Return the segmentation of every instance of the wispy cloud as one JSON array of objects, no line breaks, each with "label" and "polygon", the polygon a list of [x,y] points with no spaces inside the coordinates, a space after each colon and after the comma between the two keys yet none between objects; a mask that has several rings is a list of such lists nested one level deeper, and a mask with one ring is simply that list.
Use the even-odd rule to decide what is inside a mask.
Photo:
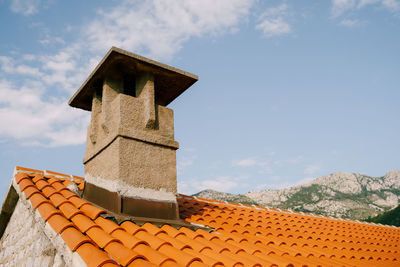
[{"label": "wispy cloud", "polygon": [[321,171],[322,171],[322,166],[321,166],[317,164],[312,164],[314,165],[310,165],[305,168],[304,173],[305,174],[312,175]]},{"label": "wispy cloud", "polygon": [[358,27],[364,24],[363,22],[357,19],[343,19],[342,21],[341,19],[340,25],[350,28]]},{"label": "wispy cloud", "polygon": [[230,192],[235,189],[241,186],[240,182],[241,178],[239,178],[228,176],[221,176],[214,179],[203,180],[199,180],[183,181],[178,183],[178,191],[188,195],[193,194],[206,189],[210,189],[223,192]]},{"label": "wispy cloud", "polygon": [[195,161],[197,157],[196,155],[184,155],[186,156],[178,157],[177,160],[177,170],[178,174],[184,173],[183,172],[187,167],[192,166]]},{"label": "wispy cloud", "polygon": [[40,4],[40,0],[12,0],[11,3],[10,7],[13,12],[21,14],[26,16],[34,14],[38,12]]},{"label": "wispy cloud", "polygon": [[333,17],[336,17],[341,15],[345,12],[354,8],[357,6],[357,0],[333,0],[332,3],[332,13]]},{"label": "wispy cloud", "polygon": [[247,159],[238,160],[234,160],[232,163],[234,166],[247,167],[258,165],[260,163],[254,158],[245,158]]},{"label": "wispy cloud", "polygon": [[382,7],[386,9],[391,12],[396,12],[400,11],[400,2],[397,0],[333,0],[332,3],[332,16],[334,17],[338,17],[346,13],[346,12],[358,10],[365,7],[372,5],[374,5]]},{"label": "wispy cloud", "polygon": [[[158,1],[154,0],[138,1],[126,1],[119,1],[116,6],[106,11],[100,10],[93,20],[77,29],[78,37],[74,42],[66,44],[55,36],[48,35],[38,41],[46,45],[52,40],[57,42],[62,48],[52,54],[47,53],[31,55],[14,54],[0,57],[1,105],[0,112],[0,124],[8,126],[0,129],[0,138],[18,140],[21,144],[32,145],[57,146],[84,143],[89,114],[83,111],[72,109],[67,106],[68,99],[109,48],[116,46],[158,59],[168,60],[180,50],[185,42],[194,37],[215,36],[232,33],[248,16],[253,0]],[[42,1],[12,0],[11,9],[15,12],[26,15],[36,14]],[[181,162],[181,167],[188,166],[193,163],[193,158]]]},{"label": "wispy cloud", "polygon": [[120,5],[110,10],[101,10],[98,14],[98,18],[88,25],[85,35],[91,47],[99,51],[103,51],[114,45],[127,49],[132,49],[143,52],[148,56],[159,59],[168,59],[181,49],[184,43],[193,37],[201,37],[207,35],[217,35],[231,32],[246,18],[253,3],[253,0],[218,0],[186,1],[182,0],[174,1],[156,1],[149,0],[145,1],[122,1]]},{"label": "wispy cloud", "polygon": [[66,103],[66,99],[58,99],[54,98],[48,101],[43,101],[45,92],[43,83],[31,81],[17,90],[15,85],[4,80],[0,80],[0,123],[5,126],[0,128],[0,137],[12,137],[25,145],[34,145],[57,146],[70,145],[83,143],[85,139],[85,134],[82,130],[88,125],[88,116],[83,116],[81,112],[69,108]]},{"label": "wispy cloud", "polygon": [[269,8],[258,18],[259,22],[256,26],[256,29],[263,31],[264,36],[269,37],[279,35],[287,34],[291,32],[291,28],[290,24],[286,21],[288,6],[287,4],[282,4],[276,7]]}]

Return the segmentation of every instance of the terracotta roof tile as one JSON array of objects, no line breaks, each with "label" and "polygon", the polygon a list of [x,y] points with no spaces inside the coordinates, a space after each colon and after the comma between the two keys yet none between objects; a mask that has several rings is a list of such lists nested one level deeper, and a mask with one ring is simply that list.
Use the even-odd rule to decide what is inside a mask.
[{"label": "terracotta roof tile", "polygon": [[158,265],[149,262],[140,258],[138,258],[133,261],[133,262],[128,265],[130,267],[154,267]]},{"label": "terracotta roof tile", "polygon": [[30,199],[29,199],[34,209],[38,208],[41,204],[48,202],[46,203],[50,203],[47,199],[47,198],[43,196],[43,195],[39,193],[40,194],[35,194],[30,197]]},{"label": "terracotta roof tile", "polygon": [[20,172],[21,173],[17,173],[15,176],[15,179],[17,183],[18,184],[19,184],[21,180],[26,179],[28,179],[29,181],[30,177],[29,178],[28,174]]},{"label": "terracotta roof tile", "polygon": [[100,248],[104,248],[109,244],[112,242],[122,242],[117,239],[112,237],[99,227],[93,227],[89,229],[88,229],[86,233]]},{"label": "terracotta roof tile", "polygon": [[82,245],[82,244],[91,242],[90,238],[89,238],[81,233],[80,231],[73,227],[69,227],[65,229],[61,234],[62,237],[68,246],[72,251],[74,251]]},{"label": "terracotta roof tile", "polygon": [[53,229],[58,233],[62,233],[66,228],[75,226],[74,225],[73,223],[72,223],[63,216],[58,214],[56,214],[48,219],[48,222]]},{"label": "terracotta roof tile", "polygon": [[23,191],[29,187],[31,187],[38,188],[36,187],[35,187],[34,183],[29,179],[22,179],[19,183],[20,190]]},{"label": "terracotta roof tile", "polygon": [[38,193],[38,194],[42,193],[35,187],[29,187],[27,188],[23,191],[27,199],[28,199],[33,195]]},{"label": "terracotta roof tile", "polygon": [[43,194],[48,198],[52,196],[53,194],[58,193],[51,185],[50,187],[46,187],[42,189]]},{"label": "terracotta roof tile", "polygon": [[84,189],[85,183],[83,182],[79,182],[78,184],[77,182],[78,188],[79,190],[83,191]]},{"label": "terracotta roof tile", "polygon": [[69,175],[61,173],[48,170],[44,170],[44,173],[48,175],[55,175],[59,176],[70,177]]},{"label": "terracotta roof tile", "polygon": [[81,211],[74,206],[71,202],[63,202],[59,207],[59,208],[66,218],[69,219],[78,214],[82,213],[82,211]]},{"label": "terracotta roof tile", "polygon": [[74,183],[83,190],[84,182],[80,178],[48,171],[44,173],[36,170],[17,168],[20,172],[15,175],[15,180],[32,205],[50,225],[61,236],[72,251],[76,251],[89,266],[272,266],[398,266],[400,257],[400,228],[379,225],[332,218],[261,207],[210,200],[182,195],[178,197],[180,216],[189,223],[195,223],[214,228],[210,233],[200,229],[194,231],[185,227],[178,229],[165,225],[158,227],[150,223],[146,223],[140,226],[131,221],[125,221],[120,226],[106,216],[100,217],[105,211],[91,204],[69,190],[66,185]]},{"label": "terracotta roof tile", "polygon": [[73,197],[78,196],[69,190],[70,189],[65,188],[59,191],[59,193],[61,193],[65,198],[69,199]]},{"label": "terracotta roof tile", "polygon": [[123,246],[121,243],[117,242],[110,242],[104,247],[105,251],[109,253],[115,260],[124,266],[128,265],[129,264],[137,258],[146,259],[145,256],[142,255],[138,253]]},{"label": "terracotta roof tile", "polygon": [[118,229],[123,229],[123,228],[119,226],[119,225],[108,219],[102,218],[103,217],[98,217],[95,221],[97,225],[99,225],[106,233],[111,234]]},{"label": "terracotta roof tile", "polygon": [[56,214],[58,214],[62,215],[62,213],[51,204],[49,203],[44,203],[37,208],[39,212],[45,221],[46,221],[52,216]]},{"label": "terracotta roof tile", "polygon": [[96,207],[88,203],[89,204],[82,205],[80,209],[82,212],[90,218],[94,220],[95,219],[101,214],[106,213],[106,211],[102,209]]},{"label": "terracotta roof tile", "polygon": [[71,218],[71,220],[77,227],[82,233],[85,233],[90,229],[94,227],[100,227],[96,224],[89,218],[85,215],[81,214],[77,214]]},{"label": "terracotta roof tile", "polygon": [[32,181],[36,184],[38,181],[43,180],[45,181],[46,179],[43,175],[39,174],[37,174],[33,176]]},{"label": "terracotta roof tile", "polygon": [[68,200],[72,203],[74,204],[74,206],[78,208],[78,209],[82,207],[82,205],[87,204],[88,204],[88,202],[80,198],[80,197],[76,195],[74,196],[69,198]]},{"label": "terracotta roof tile", "polygon": [[53,204],[57,207],[58,207],[63,204],[68,203],[72,203],[64,197],[64,196],[57,192],[58,193],[53,194],[49,197]]},{"label": "terracotta roof tile", "polygon": [[16,170],[25,172],[36,173],[44,174],[44,172],[40,170],[33,169],[17,166],[16,165]]},{"label": "terracotta roof tile", "polygon": [[76,250],[82,258],[88,265],[90,267],[106,266],[106,264],[115,264],[109,266],[120,266],[115,261],[110,258],[106,252],[98,248],[92,244],[90,243],[84,243],[76,249]]}]

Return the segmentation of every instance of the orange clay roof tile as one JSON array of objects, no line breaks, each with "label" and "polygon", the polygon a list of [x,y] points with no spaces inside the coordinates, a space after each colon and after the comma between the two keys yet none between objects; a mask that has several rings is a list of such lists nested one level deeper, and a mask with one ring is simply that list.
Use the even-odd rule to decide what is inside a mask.
[{"label": "orange clay roof tile", "polygon": [[101,214],[106,213],[106,211],[102,209],[98,208],[94,206],[89,203],[81,206],[80,210],[86,215],[90,218],[94,220],[95,219]]},{"label": "orange clay roof tile", "polygon": [[78,196],[69,190],[69,189],[66,188],[59,191],[59,193],[61,193],[65,198],[69,199],[73,197]]},{"label": "orange clay roof tile", "polygon": [[44,170],[44,174],[45,173],[49,175],[55,175],[59,176],[70,177],[69,175],[61,173],[48,170]]},{"label": "orange clay roof tile", "polygon": [[122,242],[117,239],[112,237],[99,227],[93,227],[89,229],[88,229],[86,233],[100,248],[105,248],[109,243],[114,242]]},{"label": "orange clay roof tile", "polygon": [[23,191],[27,199],[29,199],[32,195],[37,194],[41,194],[41,192],[35,187],[29,187],[27,188]]},{"label": "orange clay roof tile", "polygon": [[77,183],[78,187],[79,190],[83,191],[84,189],[85,183],[83,182],[79,182],[81,183]]},{"label": "orange clay roof tile", "polygon": [[43,175],[37,174],[33,176],[32,180],[35,184],[39,181],[42,180],[46,180],[46,179]]},{"label": "orange clay roof tile", "polygon": [[48,219],[48,222],[53,229],[58,233],[62,233],[66,228],[70,227],[74,227],[74,224],[72,223],[63,216],[58,214],[56,214]]},{"label": "orange clay roof tile", "polygon": [[15,179],[17,183],[18,184],[19,184],[21,180],[26,179],[30,180],[28,179],[30,179],[28,175],[28,174],[20,172],[21,173],[18,173],[15,175]]},{"label": "orange clay roof tile", "polygon": [[28,172],[33,173],[38,173],[43,174],[44,172],[40,170],[33,169],[17,166],[16,165],[16,169],[20,171]]},{"label": "orange clay roof tile", "polygon": [[73,227],[69,227],[65,229],[61,234],[62,237],[68,246],[72,251],[74,251],[80,246],[85,243],[87,243],[91,242],[90,238],[89,238],[81,233],[80,231]]},{"label": "orange clay roof tile", "polygon": [[155,267],[158,265],[149,262],[140,258],[137,258],[128,265],[130,267]]},{"label": "orange clay roof tile", "polygon": [[31,196],[29,200],[30,200],[31,203],[33,208],[35,209],[39,207],[42,204],[48,202],[46,203],[51,203],[47,200],[46,196],[45,198],[42,194],[35,194]]},{"label": "orange clay roof tile", "polygon": [[81,211],[74,206],[71,202],[63,202],[59,207],[59,208],[63,214],[67,219],[69,219],[74,216],[83,212]]},{"label": "orange clay roof tile", "polygon": [[147,258],[138,253],[123,246],[121,243],[117,242],[109,242],[104,248],[104,250],[110,254],[115,260],[124,266],[128,265],[129,264],[133,261],[138,258],[146,259]]},{"label": "orange clay roof tile", "polygon": [[64,196],[59,193],[54,193],[56,194],[53,194],[49,197],[53,204],[57,207],[58,207],[63,204],[65,203],[69,203],[71,202],[64,197]]},{"label": "orange clay roof tile", "polygon": [[69,198],[68,200],[72,203],[74,204],[74,206],[78,208],[78,209],[82,207],[82,205],[87,204],[88,204],[88,202],[80,198],[80,197],[76,195],[74,196]]},{"label": "orange clay roof tile", "polygon": [[100,249],[94,245],[90,243],[84,243],[76,249],[76,250],[89,267],[92,267],[105,266],[105,264],[115,264],[115,266],[120,266],[115,261],[110,258],[106,252]]},{"label": "orange clay roof tile", "polygon": [[64,180],[63,179],[62,184],[67,187],[68,185],[73,184],[75,183],[69,180]]},{"label": "orange clay roof tile", "polygon": [[36,188],[34,184],[31,180],[27,179],[22,179],[19,184],[20,190],[23,191],[29,187],[33,187]]},{"label": "orange clay roof tile", "polygon": [[51,185],[50,187],[46,187],[42,189],[43,194],[48,198],[52,196],[54,194],[58,193]]},{"label": "orange clay roof tile", "polygon": [[119,225],[108,219],[102,218],[103,217],[98,217],[95,221],[97,225],[99,225],[106,233],[111,234],[118,229],[123,229],[123,228],[119,226]]},{"label": "orange clay roof tile", "polygon": [[124,245],[125,246],[130,249],[133,249],[140,244],[148,245],[149,244],[145,241],[138,239],[135,237],[127,233],[125,230],[121,229],[115,229],[111,234],[113,237],[121,241]]},{"label": "orange clay roof tile", "polygon": [[51,186],[45,179],[41,179],[36,182],[35,183],[36,187],[40,190],[43,190],[43,188]]},{"label": "orange clay roof tile", "polygon": [[91,204],[69,190],[66,185],[74,183],[82,190],[85,184],[82,178],[46,171],[46,176],[40,171],[31,169],[17,168],[16,181],[32,205],[50,225],[61,236],[72,251],[76,251],[89,266],[272,266],[398,266],[400,258],[400,228],[372,224],[268,208],[210,200],[182,195],[178,196],[180,216],[189,223],[196,223],[215,228],[210,233],[200,229],[194,231],[185,227],[178,229],[165,225],[158,227],[150,223],[140,226],[131,221],[125,221],[120,226],[107,217],[98,217],[105,211]]},{"label": "orange clay roof tile", "polygon": [[84,178],[79,176],[74,175],[70,175],[73,177],[71,178],[82,180],[86,180]]},{"label": "orange clay roof tile", "polygon": [[62,215],[62,213],[51,204],[46,202],[42,204],[37,208],[37,209],[41,215],[44,220],[46,221],[51,217],[56,214],[58,214]]},{"label": "orange clay roof tile", "polygon": [[100,227],[94,223],[91,219],[86,216],[82,214],[77,214],[71,218],[71,220],[77,227],[82,233],[85,233],[90,229],[94,227]]}]

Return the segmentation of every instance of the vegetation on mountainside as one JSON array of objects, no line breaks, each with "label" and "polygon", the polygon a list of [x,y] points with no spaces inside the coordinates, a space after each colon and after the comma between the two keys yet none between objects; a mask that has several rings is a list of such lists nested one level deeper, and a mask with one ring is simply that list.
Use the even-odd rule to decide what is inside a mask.
[{"label": "vegetation on mountainside", "polygon": [[397,206],[400,200],[400,170],[390,171],[384,176],[380,177],[373,177],[361,174],[349,173],[335,173],[318,178],[307,184],[279,190],[271,190],[253,191],[243,194],[238,195],[220,192],[213,190],[205,190],[193,195],[205,198],[231,202],[291,210],[343,218],[359,220],[365,220],[373,217],[390,210]]},{"label": "vegetation on mountainside", "polygon": [[209,189],[205,190],[204,190],[192,195],[193,196],[198,196],[204,198],[213,199],[221,201],[225,201],[250,205],[258,205],[258,203],[248,197],[244,195],[238,194],[238,195],[227,193],[219,192],[214,190]]},{"label": "vegetation on mountainside", "polygon": [[371,217],[366,220],[368,222],[380,223],[383,224],[388,225],[399,226],[400,228],[400,205],[395,208],[371,218]]}]

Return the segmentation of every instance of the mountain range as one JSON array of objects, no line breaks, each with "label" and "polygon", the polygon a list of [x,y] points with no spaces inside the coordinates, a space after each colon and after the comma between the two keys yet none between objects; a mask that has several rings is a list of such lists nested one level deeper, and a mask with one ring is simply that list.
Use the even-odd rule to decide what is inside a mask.
[{"label": "mountain range", "polygon": [[212,190],[204,190],[193,195],[195,196],[232,202],[263,206],[318,214],[328,216],[353,219],[362,220],[375,216],[398,206],[400,201],[400,169],[387,172],[383,177],[372,177],[367,175],[355,173],[341,172],[334,173],[317,178],[309,183],[285,189],[273,190],[251,191],[244,194],[233,194],[220,192]]}]

